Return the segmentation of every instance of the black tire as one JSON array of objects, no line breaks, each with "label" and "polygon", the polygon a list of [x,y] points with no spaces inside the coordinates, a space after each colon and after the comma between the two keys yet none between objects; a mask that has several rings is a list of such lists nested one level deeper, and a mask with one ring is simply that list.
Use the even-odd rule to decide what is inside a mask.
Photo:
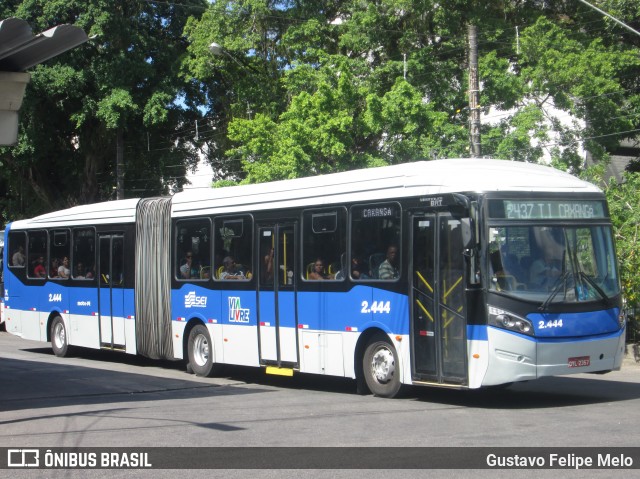
[{"label": "black tire", "polygon": [[188,366],[197,376],[210,377],[214,375],[216,371],[215,365],[213,361],[213,347],[208,330],[204,325],[199,324],[194,327],[189,334],[188,345],[188,352],[189,362]]},{"label": "black tire", "polygon": [[64,322],[60,316],[56,316],[53,320],[51,324],[50,334],[52,349],[55,355],[59,357],[65,357],[69,355],[70,350],[68,342],[68,336]]},{"label": "black tire", "polygon": [[369,389],[375,396],[387,398],[395,397],[401,388],[398,366],[398,356],[395,348],[385,336],[381,335],[377,335],[372,338],[367,347],[363,356],[363,374],[366,384]]}]

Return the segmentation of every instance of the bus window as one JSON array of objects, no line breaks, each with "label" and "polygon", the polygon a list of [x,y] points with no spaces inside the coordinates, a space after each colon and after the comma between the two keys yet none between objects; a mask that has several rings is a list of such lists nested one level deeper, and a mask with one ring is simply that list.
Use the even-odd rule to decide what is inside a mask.
[{"label": "bus window", "polygon": [[73,248],[72,279],[87,280],[95,278],[95,231],[91,228],[86,229],[74,229],[73,234]]},{"label": "bus window", "polygon": [[70,266],[70,251],[69,230],[54,230],[52,233],[52,241],[50,247],[51,277],[59,279],[69,279],[71,271]]},{"label": "bus window", "polygon": [[26,236],[24,232],[11,232],[9,235],[9,242],[8,246],[9,256],[9,268],[24,268],[26,263]]},{"label": "bus window", "polygon": [[253,255],[252,243],[253,233],[252,217],[247,216],[233,218],[225,217],[216,218],[214,226],[215,240],[215,274],[213,275],[216,280],[248,280],[252,279]]},{"label": "bus window", "polygon": [[47,254],[47,232],[43,230],[37,231],[30,231],[28,235],[28,241],[27,262],[28,266],[27,271],[27,275],[29,278],[42,279],[46,278],[47,274],[46,262]]},{"label": "bus window", "polygon": [[353,207],[351,218],[352,223],[351,266],[351,277],[355,280],[377,279],[386,280],[395,280],[400,276],[401,254],[400,248],[401,242],[401,206],[397,203],[389,203],[387,204],[372,204]]},{"label": "bus window", "polygon": [[301,270],[303,279],[308,280],[328,279],[343,280],[346,276],[346,211],[342,208],[333,210],[313,211],[305,211],[303,215],[303,255],[305,268]]},{"label": "bus window", "polygon": [[177,221],[176,262],[176,275],[179,280],[207,280],[210,276],[211,269],[212,265],[211,260],[211,224],[209,218],[202,218],[200,219]]}]

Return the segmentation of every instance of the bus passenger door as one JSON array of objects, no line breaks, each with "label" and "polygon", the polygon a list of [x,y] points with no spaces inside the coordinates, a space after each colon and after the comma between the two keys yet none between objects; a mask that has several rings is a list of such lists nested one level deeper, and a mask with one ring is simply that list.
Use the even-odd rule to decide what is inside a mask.
[{"label": "bus passenger door", "polygon": [[109,235],[99,235],[99,258],[98,265],[99,305],[100,343],[102,348],[115,349],[125,349],[124,289],[124,237],[120,235]]},{"label": "bus passenger door", "polygon": [[425,214],[412,216],[412,286],[411,301],[412,371],[414,379],[445,384],[463,384],[467,382],[466,365],[466,330],[464,262],[460,221],[447,214]]},{"label": "bus passenger door", "polygon": [[296,306],[296,284],[298,272],[295,262],[296,255],[295,242],[296,226],[293,222],[259,227],[259,244],[260,266],[258,288],[258,329],[261,364],[286,368],[293,368],[299,366]]}]

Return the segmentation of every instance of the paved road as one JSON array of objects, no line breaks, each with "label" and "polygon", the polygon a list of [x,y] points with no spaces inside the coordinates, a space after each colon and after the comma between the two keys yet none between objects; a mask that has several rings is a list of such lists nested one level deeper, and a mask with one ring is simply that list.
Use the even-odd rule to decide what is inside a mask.
[{"label": "paved road", "polygon": [[[393,447],[492,446],[498,451],[510,446],[563,447],[569,446],[622,447],[640,445],[640,366],[629,358],[621,371],[603,375],[583,375],[545,379],[515,385],[506,390],[464,391],[411,388],[400,399],[390,400],[356,395],[354,381],[305,375],[292,378],[267,377],[257,368],[228,368],[222,378],[205,379],[186,374],[182,363],[153,361],[109,352],[82,350],[70,358],[55,358],[48,344],[23,340],[0,332],[0,447],[182,447],[310,446],[373,447],[383,457]],[[114,471],[21,471],[20,477],[114,477]],[[546,471],[517,471],[519,477],[587,477],[611,477],[611,471]],[[429,477],[513,477],[513,471],[430,471]],[[239,471],[225,471],[224,477],[283,477],[283,471]],[[373,470],[367,477],[423,477],[426,471],[396,471],[391,474]],[[288,472],[287,477],[336,477],[336,471],[309,470]],[[175,477],[177,471],[126,471],[126,477]],[[362,471],[340,471],[341,477],[362,477]],[[202,471],[183,471],[179,477],[202,477]],[[0,471],[0,477],[18,477],[14,471]],[[222,477],[221,471],[206,471],[206,477]],[[621,477],[631,477],[630,471],[619,471]]]}]

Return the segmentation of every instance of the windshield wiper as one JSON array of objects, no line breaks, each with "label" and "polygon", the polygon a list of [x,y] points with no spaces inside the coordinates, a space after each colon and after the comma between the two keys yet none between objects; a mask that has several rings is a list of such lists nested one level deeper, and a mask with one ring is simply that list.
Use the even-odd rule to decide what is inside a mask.
[{"label": "windshield wiper", "polygon": [[595,281],[584,272],[580,271],[579,274],[580,277],[593,287],[593,288],[599,295],[606,305],[610,305],[610,299],[607,295]]},{"label": "windshield wiper", "polygon": [[538,307],[538,310],[545,311],[551,302],[553,300],[560,290],[565,284],[567,279],[572,273],[568,270],[560,276],[557,281],[546,300]]}]

